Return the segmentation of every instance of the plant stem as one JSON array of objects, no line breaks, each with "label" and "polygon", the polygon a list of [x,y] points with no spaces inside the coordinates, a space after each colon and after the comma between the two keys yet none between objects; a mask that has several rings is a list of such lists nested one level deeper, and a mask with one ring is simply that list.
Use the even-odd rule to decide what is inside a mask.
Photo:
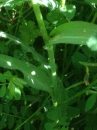
[{"label": "plant stem", "polygon": [[95,23],[95,22],[97,18],[97,12],[96,12],[91,22],[91,23]]},{"label": "plant stem", "polygon": [[[46,30],[43,19],[39,6],[37,2],[35,1],[37,0],[31,0],[32,2],[34,12],[39,26],[43,39],[45,43],[45,45],[49,44],[49,37]],[[54,92],[53,90],[54,94],[57,88],[57,82],[56,69],[54,55],[53,47],[52,44],[48,50],[47,49],[49,57],[49,58],[51,69],[52,76],[53,88]]]}]

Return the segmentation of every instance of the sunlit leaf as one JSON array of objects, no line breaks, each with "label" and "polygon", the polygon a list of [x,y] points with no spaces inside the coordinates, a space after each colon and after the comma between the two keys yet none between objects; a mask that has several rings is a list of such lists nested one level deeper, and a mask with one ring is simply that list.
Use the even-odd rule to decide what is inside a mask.
[{"label": "sunlit leaf", "polygon": [[[23,0],[19,0],[18,2],[17,0],[4,0],[4,1],[2,1],[2,3],[0,3],[0,9],[1,7],[8,7],[8,9],[11,9],[14,8],[17,4],[19,7],[21,4],[23,4],[24,1],[26,1],[26,0],[23,1]],[[1,2],[1,1],[0,2]]]},{"label": "sunlit leaf", "polygon": [[53,9],[57,7],[57,3],[56,0],[37,0],[38,3],[47,7],[51,9]]},{"label": "sunlit leaf", "polygon": [[47,17],[47,20],[51,22],[53,25],[57,25],[57,26],[61,24],[62,24],[67,21],[64,16],[58,8],[54,10],[53,10],[48,13],[46,17]]},{"label": "sunlit leaf", "polygon": [[76,10],[76,9],[75,5],[69,5],[71,4],[67,5],[66,3],[65,7],[60,9],[64,16],[69,20],[70,20],[74,17]]},{"label": "sunlit leaf", "polygon": [[12,78],[11,80],[15,86],[21,88],[19,89],[23,89],[23,85],[27,85],[27,83],[21,79],[16,77]]},{"label": "sunlit leaf", "polygon": [[38,61],[42,64],[45,64],[45,62],[42,56],[36,52],[34,48],[29,46],[25,43],[24,43],[17,38],[11,35],[9,35],[9,34],[2,31],[0,31],[0,37],[9,39],[9,40],[14,42],[18,45],[22,45],[20,46],[27,52],[31,52],[33,56],[34,59]]},{"label": "sunlit leaf", "polygon": [[9,94],[13,96],[14,96],[15,89],[15,85],[10,81],[8,85]]},{"label": "sunlit leaf", "polygon": [[[49,44],[58,44],[63,43],[68,44],[66,43],[75,44],[82,45],[86,45],[90,48],[92,49],[90,50],[95,50],[93,51],[97,50],[97,25],[91,23],[78,21],[72,21],[74,22],[69,22],[61,25],[56,28],[55,29],[51,31],[50,35],[51,39],[50,38]],[[48,48],[49,46],[50,45],[46,46]]]},{"label": "sunlit leaf", "polygon": [[21,90],[17,87],[15,87],[14,96],[15,100],[20,100],[21,96]]},{"label": "sunlit leaf", "polygon": [[[19,60],[15,58],[12,58],[12,57],[0,54],[0,66],[8,69],[16,69],[20,71],[24,74],[25,79],[29,85],[33,87],[34,88],[41,90],[44,90],[50,92],[51,90],[51,78],[46,75],[48,74],[44,73],[46,72],[39,69],[40,68],[33,66],[35,65],[32,65],[27,62]],[[48,79],[49,77],[49,81]]]},{"label": "sunlit leaf", "polygon": [[23,79],[15,77],[15,81],[21,83],[21,84],[26,85],[27,84]]},{"label": "sunlit leaf", "polygon": [[12,96],[9,89],[7,89],[6,92],[6,99],[11,100],[13,99],[13,94]]}]

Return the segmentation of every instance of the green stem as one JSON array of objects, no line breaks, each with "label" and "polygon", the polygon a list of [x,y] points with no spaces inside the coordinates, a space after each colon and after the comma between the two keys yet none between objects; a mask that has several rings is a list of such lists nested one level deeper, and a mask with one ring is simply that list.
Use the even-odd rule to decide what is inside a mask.
[{"label": "green stem", "polygon": [[97,13],[95,13],[95,14],[91,22],[91,23],[95,23],[95,22],[97,18]]},{"label": "green stem", "polygon": [[[46,30],[43,19],[39,6],[37,2],[35,1],[37,0],[31,0],[32,2],[34,12],[39,26],[43,39],[45,43],[45,45],[49,44],[49,37]],[[52,75],[53,88],[55,94],[57,88],[57,84],[56,69],[54,55],[53,48],[52,44],[48,50],[47,49],[48,52],[51,69]]]},{"label": "green stem", "polygon": [[23,122],[14,129],[14,130],[18,130],[26,123],[30,120],[31,120],[31,118],[35,116],[35,114],[39,112],[42,108],[41,106],[37,111],[28,118]]},{"label": "green stem", "polygon": [[84,84],[84,81],[81,81],[72,85],[65,89],[68,90],[74,88],[82,84]]}]

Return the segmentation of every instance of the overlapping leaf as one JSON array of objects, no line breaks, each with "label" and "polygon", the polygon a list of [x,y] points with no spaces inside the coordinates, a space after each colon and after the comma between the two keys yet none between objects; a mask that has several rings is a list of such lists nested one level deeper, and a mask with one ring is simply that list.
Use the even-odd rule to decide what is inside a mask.
[{"label": "overlapping leaf", "polygon": [[44,90],[50,92],[51,90],[51,81],[50,77],[48,77],[46,73],[33,65],[32,65],[27,62],[22,61],[15,58],[12,58],[12,57],[1,54],[0,55],[0,66],[3,67],[7,68],[8,69],[16,69],[20,71],[24,74],[25,79],[29,85],[33,87],[34,88],[41,90]]},{"label": "overlapping leaf", "polygon": [[61,25],[56,28],[55,29],[51,31],[50,36],[51,38],[49,42],[51,44],[66,43],[76,44],[81,45],[86,45],[90,48],[92,49],[90,50],[97,50],[97,25],[91,23],[79,21],[72,21],[74,22],[69,22]]},{"label": "overlapping leaf", "polygon": [[16,44],[20,45],[26,52],[31,52],[33,56],[34,59],[38,61],[42,64],[44,63],[45,65],[43,57],[36,52],[34,48],[29,46],[25,43],[24,43],[17,38],[11,35],[9,35],[9,34],[2,31],[0,31],[0,37],[8,39],[11,41],[12,41]]}]

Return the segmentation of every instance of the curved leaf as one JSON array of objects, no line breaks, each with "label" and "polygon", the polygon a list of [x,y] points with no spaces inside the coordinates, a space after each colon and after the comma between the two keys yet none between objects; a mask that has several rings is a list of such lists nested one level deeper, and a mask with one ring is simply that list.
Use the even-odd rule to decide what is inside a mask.
[{"label": "curved leaf", "polygon": [[0,89],[0,97],[4,97],[4,96],[6,92],[6,86],[4,84]]},{"label": "curved leaf", "polygon": [[93,94],[95,95],[91,95],[88,99],[86,103],[85,110],[86,112],[90,110],[94,105],[96,103],[97,95]]},{"label": "curved leaf", "polygon": [[29,85],[33,87],[34,88],[47,91],[50,92],[51,90],[50,85],[51,87],[51,81],[50,77],[48,77],[46,73],[44,73],[46,72],[39,69],[39,68],[31,64],[30,64],[27,62],[22,61],[15,58],[12,58],[12,57],[1,54],[0,55],[0,66],[3,67],[4,67],[8,69],[16,69],[20,71],[24,74],[25,79]]},{"label": "curved leaf", "polygon": [[[49,42],[51,44],[66,43],[76,44],[81,45],[86,45],[90,48],[92,49],[90,50],[97,50],[97,25],[91,23],[78,21],[72,21],[74,22],[69,22],[61,25],[56,28],[55,29],[51,31],[50,36],[51,38]],[[49,47],[48,45],[47,49]]]},{"label": "curved leaf", "polygon": [[17,38],[16,37],[2,31],[0,31],[0,37],[8,39],[11,41],[12,41],[16,44],[21,46],[26,52],[31,52],[33,56],[34,59],[38,61],[42,64],[45,64],[45,62],[42,56],[36,52],[34,48],[29,46],[25,43],[21,41]]}]

